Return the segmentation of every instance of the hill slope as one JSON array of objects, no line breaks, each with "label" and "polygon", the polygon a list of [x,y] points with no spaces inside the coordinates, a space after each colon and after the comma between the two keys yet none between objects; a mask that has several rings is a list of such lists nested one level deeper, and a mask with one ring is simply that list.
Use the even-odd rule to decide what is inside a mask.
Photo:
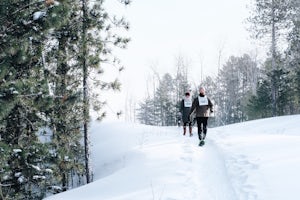
[{"label": "hill slope", "polygon": [[295,200],[300,199],[300,191],[298,186],[300,163],[300,115],[264,119],[221,127],[209,129],[205,147],[198,147],[197,131],[194,127],[194,137],[182,136],[180,127],[156,127],[122,123],[93,123],[92,129],[93,155],[95,179],[93,183],[47,198],[53,200],[66,199],[113,200],[194,200],[202,199],[207,200],[219,199],[224,200],[254,200],[265,199],[280,200],[284,199]]}]

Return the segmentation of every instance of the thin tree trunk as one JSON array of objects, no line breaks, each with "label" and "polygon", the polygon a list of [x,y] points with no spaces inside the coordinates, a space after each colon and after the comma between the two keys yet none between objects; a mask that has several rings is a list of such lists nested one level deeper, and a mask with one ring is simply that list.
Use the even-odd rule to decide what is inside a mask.
[{"label": "thin tree trunk", "polygon": [[63,172],[62,177],[62,189],[63,191],[67,191],[67,177],[65,172]]},{"label": "thin tree trunk", "polygon": [[83,48],[82,57],[83,77],[83,107],[84,123],[83,127],[84,131],[84,139],[85,159],[86,180],[88,184],[92,181],[91,177],[90,156],[90,152],[89,145],[90,145],[88,129],[89,111],[88,89],[87,86],[88,70],[87,61],[86,63],[87,55],[87,43],[86,39],[87,31],[86,21],[88,17],[87,16],[87,0],[82,0],[83,23],[82,30],[82,38]]},{"label": "thin tree trunk", "polygon": [[5,200],[5,198],[2,191],[2,185],[0,180],[0,195],[1,199]]},{"label": "thin tree trunk", "polygon": [[[272,72],[274,72],[276,68],[276,63],[275,59],[276,55],[276,46],[275,23],[275,5],[274,0],[272,0],[272,45],[271,49],[272,53]],[[271,80],[272,92],[272,115],[273,117],[276,116],[276,91],[275,84],[274,80]]]}]

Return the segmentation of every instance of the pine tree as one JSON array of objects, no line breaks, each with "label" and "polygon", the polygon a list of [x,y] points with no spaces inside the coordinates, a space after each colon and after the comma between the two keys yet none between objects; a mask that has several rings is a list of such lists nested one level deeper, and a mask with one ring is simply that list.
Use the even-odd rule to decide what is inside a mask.
[{"label": "pine tree", "polygon": [[167,73],[163,76],[161,82],[160,80],[159,86],[156,92],[156,97],[155,102],[158,106],[160,109],[159,115],[160,121],[162,126],[166,126],[175,125],[176,121],[176,101],[175,97],[174,88],[173,79],[171,75]]},{"label": "pine tree", "polygon": [[287,68],[290,72],[289,78],[293,81],[291,86],[290,89],[292,92],[290,106],[291,114],[300,113],[300,108],[299,110],[300,104],[300,13],[300,5],[299,1],[294,0],[292,5],[293,11],[291,17],[293,24],[292,28],[287,37],[289,42],[289,45],[285,53],[286,57],[285,59],[286,61]]},{"label": "pine tree", "polygon": [[257,92],[256,90],[256,95],[252,95],[249,100],[249,102],[247,105],[247,107],[249,119],[255,119],[264,118],[272,116],[272,107],[271,100],[272,98],[270,93],[271,85],[267,80],[262,79],[258,81]]},{"label": "pine tree", "polygon": [[[45,112],[47,113],[48,125],[51,130],[52,136],[51,144],[52,160],[52,164],[56,177],[56,181],[52,185],[65,191],[71,186],[73,175],[80,183],[84,173],[84,156],[82,146],[80,142],[82,138],[81,128],[82,116],[82,104],[80,86],[82,74],[78,63],[75,59],[79,51],[79,31],[81,27],[79,23],[80,19],[80,4],[76,1],[71,4],[67,1],[63,1],[57,6],[52,9],[48,14],[47,23],[54,29],[47,36],[47,44],[49,44],[45,50],[45,67],[47,71],[47,79],[49,88],[49,92],[53,98],[50,108]],[[80,185],[78,182],[75,186]]]},{"label": "pine tree", "polygon": [[[103,5],[105,1],[101,0],[97,0],[92,2],[88,0],[81,0],[82,24],[81,35],[80,54],[78,59],[82,67],[82,72],[83,78],[82,82],[83,92],[83,127],[84,137],[85,159],[85,167],[87,182],[88,183],[92,181],[92,174],[89,145],[90,146],[88,127],[89,119],[90,99],[89,92],[92,93],[89,89],[88,84],[88,79],[93,71],[97,71],[103,73],[103,68],[100,68],[100,64],[104,62],[110,62],[114,65],[119,65],[120,61],[116,58],[112,58],[112,49],[115,47],[125,48],[129,40],[114,33],[113,30],[121,28],[126,30],[130,27],[124,18],[118,19],[116,17],[112,17],[112,22],[110,16],[105,10]],[[99,86],[103,89],[107,89],[120,90],[120,84],[118,80],[113,81],[108,83],[108,82],[99,81],[99,77],[94,76],[96,86]],[[91,102],[96,104],[94,107],[99,109],[103,103],[97,100]],[[126,0],[120,2],[128,5],[130,2]],[[117,70],[122,71],[124,67],[121,67]],[[103,116],[103,114],[99,117]]]},{"label": "pine tree", "polygon": [[291,86],[291,82],[292,82],[289,76],[289,71],[288,71],[283,68],[280,69],[276,70],[275,70],[268,74],[266,74],[272,78],[269,78],[273,81],[274,81],[276,88],[278,88],[278,89],[275,95],[276,95],[277,102],[276,100],[276,106],[277,114],[280,115],[290,114],[290,106],[288,106],[292,103],[291,101],[292,93]]},{"label": "pine tree", "polygon": [[[252,15],[249,19],[249,21],[252,25],[251,29],[253,32],[255,38],[260,38],[268,36],[271,36],[271,47],[270,49],[272,70],[278,70],[279,66],[276,65],[279,51],[278,50],[277,45],[282,32],[290,25],[289,14],[290,14],[291,6],[290,1],[280,0],[255,0],[255,8],[252,10],[254,11]],[[277,100],[276,98],[276,94],[278,90],[275,85],[276,83],[272,82],[272,110],[273,116],[277,116],[276,104]]]},{"label": "pine tree", "polygon": [[39,136],[39,128],[45,123],[44,112],[48,103],[48,88],[44,76],[44,71],[42,57],[43,42],[45,38],[45,34],[48,28],[44,20],[45,15],[49,8],[41,1],[5,1],[1,1],[0,14],[1,25],[0,32],[0,47],[1,51],[0,56],[0,126],[1,151],[4,151],[4,157],[3,164],[6,166],[0,170],[1,190],[1,196],[5,198],[28,199],[42,198],[45,194],[46,182],[45,178],[51,178],[46,175],[47,171],[47,164],[45,160],[49,159],[49,153],[46,149],[46,144],[41,143]]},{"label": "pine tree", "polygon": [[167,126],[176,125],[177,109],[177,101],[176,93],[174,89],[174,80],[170,74],[166,73],[160,81],[153,98],[148,97],[144,101],[140,103],[138,111],[138,118],[141,123],[150,124],[148,125]]},{"label": "pine tree", "polygon": [[[89,89],[86,81],[93,69],[97,69],[102,72],[99,68],[100,63],[109,62],[113,60],[112,64],[117,65],[120,61],[112,56],[112,49],[116,46],[124,48],[129,39],[120,37],[114,33],[117,27],[128,29],[128,23],[123,19],[111,18],[102,6],[104,1],[100,0],[96,2],[70,1],[46,1],[30,0],[14,1],[2,0],[0,6],[0,17],[1,21],[0,34],[0,150],[3,155],[1,162],[0,179],[0,198],[28,199],[43,198],[50,187],[57,192],[82,184],[84,175],[88,178],[87,182],[91,181],[90,172],[84,166],[86,159],[82,146],[82,129],[89,119],[88,109],[90,108],[89,97],[94,95],[82,90],[82,88]],[[120,83],[115,80],[109,83],[97,82],[101,89],[120,89]],[[51,135],[51,143],[39,141],[44,131]],[[130,1],[120,1],[126,5]],[[85,9],[81,5],[86,5]],[[124,69],[120,67],[118,71]],[[76,179],[79,183],[74,183]]]},{"label": "pine tree", "polygon": [[158,118],[155,116],[154,101],[154,100],[149,97],[142,102],[140,102],[139,107],[137,110],[138,111],[137,118],[138,119],[140,123],[148,125],[157,125],[156,122],[155,118]]}]

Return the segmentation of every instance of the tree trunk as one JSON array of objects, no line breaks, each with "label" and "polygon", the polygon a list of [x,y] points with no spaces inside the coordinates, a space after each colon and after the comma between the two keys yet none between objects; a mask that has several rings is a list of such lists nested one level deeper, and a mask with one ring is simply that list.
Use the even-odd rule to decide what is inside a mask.
[{"label": "tree trunk", "polygon": [[[276,68],[276,60],[275,62],[276,56],[276,46],[275,23],[275,4],[274,0],[272,0],[272,44],[271,48],[272,56],[272,72],[274,72]],[[276,91],[275,84],[274,80],[271,79],[272,93],[272,115],[273,117],[276,116]]]},{"label": "tree trunk", "polygon": [[87,43],[86,39],[87,31],[87,27],[86,25],[88,16],[87,15],[87,0],[82,0],[82,14],[83,12],[82,37],[83,48],[82,57],[83,77],[83,105],[84,125],[83,124],[84,132],[84,138],[85,160],[86,180],[88,184],[92,181],[91,177],[90,156],[90,152],[89,145],[90,145],[88,129],[89,113],[89,108],[88,91],[87,84],[88,72],[88,68],[86,60],[87,58]]},{"label": "tree trunk", "polygon": [[62,175],[62,189],[63,191],[67,191],[67,176],[65,172],[63,172]]}]

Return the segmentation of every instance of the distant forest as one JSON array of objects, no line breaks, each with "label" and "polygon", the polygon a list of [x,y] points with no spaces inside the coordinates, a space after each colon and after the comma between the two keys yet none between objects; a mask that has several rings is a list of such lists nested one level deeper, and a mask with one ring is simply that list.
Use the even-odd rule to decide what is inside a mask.
[{"label": "distant forest", "polygon": [[[199,76],[199,83],[191,83],[188,79],[188,65],[183,57],[178,57],[175,63],[174,69],[178,69],[172,74],[168,73],[161,77],[155,75],[157,84],[153,91],[149,91],[147,96],[139,105],[137,112],[137,118],[142,124],[168,126],[177,124],[177,114],[180,110],[179,104],[185,92],[190,88],[194,93],[193,97],[197,97],[198,87],[205,86],[207,93],[214,103],[215,109],[215,117],[211,119],[210,125],[217,126],[240,122],[250,120],[275,116],[298,114],[300,113],[300,5],[300,1],[295,0],[291,1],[268,1],[256,0],[253,10],[249,10],[254,14],[247,19],[249,27],[249,33],[257,40],[264,41],[269,47],[268,57],[263,62],[259,62],[256,57],[247,53],[241,56],[231,56],[223,65],[219,67],[217,76],[212,77],[208,76],[203,79]],[[282,46],[287,46],[284,50]],[[283,43],[286,45],[278,45]]]}]

